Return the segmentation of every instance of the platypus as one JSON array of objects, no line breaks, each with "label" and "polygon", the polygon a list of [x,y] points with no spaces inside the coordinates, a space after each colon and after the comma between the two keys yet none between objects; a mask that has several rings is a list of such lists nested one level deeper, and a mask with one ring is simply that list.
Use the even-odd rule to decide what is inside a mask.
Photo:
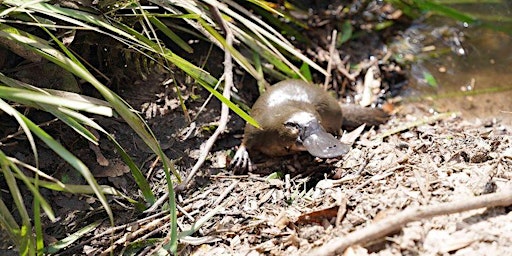
[{"label": "platypus", "polygon": [[379,124],[387,120],[387,114],[378,109],[365,108],[354,105],[348,105],[340,106],[336,99],[323,89],[301,80],[286,80],[273,85],[257,99],[252,108],[250,114],[259,124],[261,128],[256,128],[248,123],[245,127],[243,139],[231,163],[239,170],[252,169],[250,154],[259,153],[272,157],[288,155],[307,150],[311,155],[321,158],[332,158],[347,154],[351,146],[340,142],[335,136],[339,134],[345,121],[352,129],[364,123],[371,126]]}]

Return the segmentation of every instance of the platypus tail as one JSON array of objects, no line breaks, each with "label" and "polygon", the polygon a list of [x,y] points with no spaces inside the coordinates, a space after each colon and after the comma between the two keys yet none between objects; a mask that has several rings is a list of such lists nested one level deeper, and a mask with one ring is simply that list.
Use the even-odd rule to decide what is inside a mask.
[{"label": "platypus tail", "polygon": [[363,107],[358,105],[352,104],[342,104],[341,106],[343,117],[343,121],[342,126],[344,130],[350,131],[358,127],[363,124],[366,124],[366,128],[367,127],[377,126],[384,123],[389,119],[389,115],[381,109]]}]

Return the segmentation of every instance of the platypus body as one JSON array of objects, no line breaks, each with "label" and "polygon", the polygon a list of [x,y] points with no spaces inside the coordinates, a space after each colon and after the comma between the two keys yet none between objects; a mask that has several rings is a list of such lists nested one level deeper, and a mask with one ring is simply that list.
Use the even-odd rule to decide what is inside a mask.
[{"label": "platypus body", "polygon": [[242,142],[233,160],[235,167],[245,169],[252,169],[249,155],[256,153],[262,153],[271,157],[288,155],[307,150],[311,155],[322,158],[333,158],[346,154],[350,149],[350,145],[343,144],[333,136],[340,133],[344,120],[351,126],[358,126],[367,121],[369,126],[381,123],[387,119],[385,113],[379,110],[360,107],[353,105],[342,108],[335,98],[319,87],[310,84],[301,80],[285,80],[272,86],[263,94],[257,100],[253,106],[250,114],[260,124],[260,128],[256,128],[249,124],[246,125]]}]

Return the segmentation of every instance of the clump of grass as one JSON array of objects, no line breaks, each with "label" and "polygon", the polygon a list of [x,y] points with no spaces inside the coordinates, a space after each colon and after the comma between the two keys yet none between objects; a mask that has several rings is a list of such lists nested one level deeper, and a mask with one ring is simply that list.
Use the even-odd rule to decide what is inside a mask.
[{"label": "clump of grass", "polygon": [[[50,4],[44,1],[18,0],[5,0],[0,3],[0,43],[27,61],[37,62],[44,60],[53,63],[91,85],[103,98],[95,99],[69,91],[40,88],[32,84],[24,83],[6,74],[0,74],[0,110],[15,120],[29,142],[35,164],[31,165],[13,157],[0,150],[0,177],[4,180],[17,211],[14,215],[6,206],[4,198],[0,198],[0,222],[6,229],[20,252],[31,255],[38,254],[48,247],[43,243],[41,217],[41,210],[52,222],[55,218],[51,203],[38,192],[42,188],[65,192],[93,194],[99,199],[113,226],[113,215],[105,195],[122,196],[134,204],[138,202],[123,195],[111,187],[99,185],[86,164],[19,110],[34,108],[51,114],[59,121],[70,127],[83,139],[97,146],[99,139],[90,129],[96,130],[107,137],[131,171],[147,205],[155,204],[156,198],[138,165],[107,130],[94,121],[93,114],[108,117],[119,115],[161,160],[166,176],[169,193],[171,229],[170,249],[175,250],[178,237],[193,233],[197,228],[178,234],[173,184],[181,179],[171,160],[164,153],[154,135],[144,121],[130,105],[104,84],[91,67],[83,63],[78,53],[73,53],[63,41],[68,33],[79,33],[83,31],[115,39],[127,49],[134,51],[152,61],[153,65],[172,71],[170,67],[176,67],[192,78],[236,113],[253,125],[258,124],[236,104],[228,100],[215,88],[220,79],[186,59],[195,50],[183,39],[183,35],[210,42],[218,48],[230,52],[238,65],[259,82],[263,88],[268,77],[282,79],[289,77],[311,79],[310,69],[325,75],[327,71],[307,57],[292,44],[287,36],[292,37],[301,42],[308,41],[295,29],[308,27],[271,3],[257,0],[249,1],[184,0],[171,2],[151,0],[146,6],[137,1],[101,1],[99,6],[78,6],[74,8]],[[62,183],[38,167],[38,144],[43,143],[83,176],[88,186]],[[425,11],[431,11],[467,22],[478,23],[478,19],[456,12],[444,5],[429,1],[402,1],[388,0],[412,16]],[[216,6],[233,32],[238,45],[234,47],[227,44],[225,39],[218,29],[218,22],[210,12],[210,5]],[[33,196],[33,212],[29,213],[25,205],[26,199],[20,191],[19,182],[27,187]],[[349,23],[345,23],[339,42],[341,44],[354,37]],[[172,50],[164,44],[164,37],[175,45],[179,52]],[[64,247],[52,247],[52,253]],[[295,8],[288,3],[286,8]]]},{"label": "clump of grass", "polygon": [[[248,49],[273,65],[277,71],[271,72],[276,76],[302,76],[300,70],[282,52],[299,59],[321,72],[326,72],[305,56],[274,28],[262,22],[247,9],[233,1],[225,1],[221,4],[215,1],[180,1],[172,4],[153,0],[151,6],[144,6],[137,2],[125,2],[105,1],[101,7],[112,10],[106,14],[90,8],[72,8],[54,5],[45,2],[22,0],[8,0],[1,3],[0,42],[12,51],[30,61],[46,59],[93,86],[103,96],[102,100],[94,99],[75,93],[52,89],[39,88],[34,85],[24,83],[5,74],[0,74],[0,109],[15,119],[30,143],[35,165],[30,165],[0,151],[0,164],[2,175],[8,185],[9,193],[14,200],[21,222],[17,222],[11,213],[6,209],[4,201],[0,200],[1,223],[7,230],[20,251],[32,255],[44,249],[40,213],[40,208],[51,221],[56,219],[51,205],[38,191],[43,188],[74,193],[93,193],[98,198],[113,224],[113,215],[105,194],[124,196],[110,187],[99,186],[86,164],[74,155],[43,129],[18,110],[22,108],[34,108],[50,113],[58,120],[69,126],[82,138],[97,145],[100,140],[88,129],[94,129],[105,135],[115,146],[121,157],[130,168],[133,176],[144,196],[145,201],[149,206],[155,202],[155,197],[138,166],[108,131],[95,122],[89,115],[102,115],[108,117],[118,115],[123,118],[144,142],[157,154],[163,165],[168,183],[171,219],[171,248],[176,248],[177,233],[173,186],[174,182],[181,180],[171,160],[164,154],[158,142],[142,118],[122,99],[98,79],[62,41],[64,33],[54,33],[63,31],[74,32],[84,30],[113,38],[164,68],[174,66],[182,70],[248,122],[257,125],[253,119],[232,102],[224,98],[214,87],[219,80],[165,46],[159,36],[165,36],[185,52],[189,53],[194,51],[178,33],[187,33],[211,42],[218,47],[231,52],[238,65],[261,82],[265,74],[260,62],[246,57],[239,52],[240,47]],[[89,184],[85,187],[61,182],[50,176],[38,167],[38,143],[43,143],[81,174]],[[227,45],[224,38],[216,29],[217,23],[213,20],[208,8],[211,4],[217,5],[242,45],[236,48]],[[26,198],[21,194],[16,180],[21,181],[34,195],[34,211],[31,217],[25,206]],[[277,10],[266,9],[272,15],[285,16]],[[264,2],[257,1],[251,4],[265,6]],[[25,174],[22,170],[32,170],[32,175]],[[38,137],[41,142],[36,141],[33,137]],[[135,200],[127,198],[135,204]]]}]

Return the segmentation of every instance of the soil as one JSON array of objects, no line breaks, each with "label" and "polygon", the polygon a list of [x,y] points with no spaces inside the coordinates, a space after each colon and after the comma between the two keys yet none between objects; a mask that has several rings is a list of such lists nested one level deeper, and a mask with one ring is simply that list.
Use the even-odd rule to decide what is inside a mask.
[{"label": "soil", "polygon": [[[439,203],[464,201],[479,195],[512,190],[512,143],[510,122],[493,118],[469,119],[454,115],[432,120],[437,114],[431,112],[429,103],[395,103],[390,120],[379,127],[372,127],[363,132],[348,154],[338,159],[320,160],[304,154],[277,159],[265,159],[256,172],[245,175],[233,175],[229,162],[242,136],[245,123],[236,114],[231,114],[227,131],[222,134],[209,154],[208,159],[189,187],[177,195],[179,230],[186,231],[202,222],[196,231],[180,240],[178,255],[305,255],[309,249],[324,244],[333,238],[343,236],[371,225],[380,219],[391,216],[410,207],[435,205]],[[163,248],[146,245],[159,243],[170,232],[166,203],[155,211],[143,212],[120,197],[108,197],[115,216],[115,227],[111,227],[106,216],[95,197],[54,192],[42,189],[42,193],[52,204],[58,218],[54,224],[46,220],[44,232],[47,245],[64,238],[89,224],[100,224],[57,255],[99,255],[112,251],[116,254],[135,252],[140,255],[161,253]],[[154,72],[130,85],[117,88],[118,93],[141,113],[171,159],[178,159],[176,165],[184,178],[197,159],[202,146],[218,123],[220,103],[214,98],[200,111],[209,94],[199,86],[187,81],[184,75]],[[411,222],[391,233],[371,242],[351,246],[344,255],[512,255],[512,206],[472,210]],[[101,139],[99,149],[78,138],[70,128],[35,110],[30,110],[28,116],[38,123],[48,123],[44,128],[89,166],[101,184],[112,186],[129,197],[141,200],[141,196],[127,168],[106,138]],[[154,155],[121,119],[97,117],[97,121],[117,139],[134,158],[149,179],[157,197],[163,197],[166,191],[165,176]],[[84,184],[84,179],[44,146],[38,146],[40,169],[67,183]],[[2,150],[23,161],[33,162],[27,142],[22,136],[6,137],[17,132],[16,122],[1,114]],[[380,67],[384,90],[373,94],[375,106],[392,99],[396,85],[405,81],[403,74],[390,62]],[[238,75],[234,84],[243,92],[239,95],[249,103],[258,98],[254,81]],[[380,44],[358,44],[367,46],[366,55],[355,55],[354,63],[363,63],[366,56],[379,55]],[[187,114],[182,110],[177,97],[178,89],[186,102]],[[358,91],[348,90],[340,93],[357,99]],[[326,27],[317,38],[328,38],[331,28]],[[341,89],[351,84],[340,78],[335,80]],[[212,58],[223,59],[222,53],[214,50]],[[31,205],[30,193],[25,189],[27,207]],[[312,49],[320,63],[321,50]],[[319,48],[328,49],[329,40],[324,41]],[[210,70],[223,70],[217,62]],[[176,79],[178,86],[165,82],[169,79]],[[376,35],[369,35],[364,40],[374,41]],[[135,251],[141,245],[147,246],[147,250]],[[359,53],[364,50],[359,47],[355,51]]]}]

